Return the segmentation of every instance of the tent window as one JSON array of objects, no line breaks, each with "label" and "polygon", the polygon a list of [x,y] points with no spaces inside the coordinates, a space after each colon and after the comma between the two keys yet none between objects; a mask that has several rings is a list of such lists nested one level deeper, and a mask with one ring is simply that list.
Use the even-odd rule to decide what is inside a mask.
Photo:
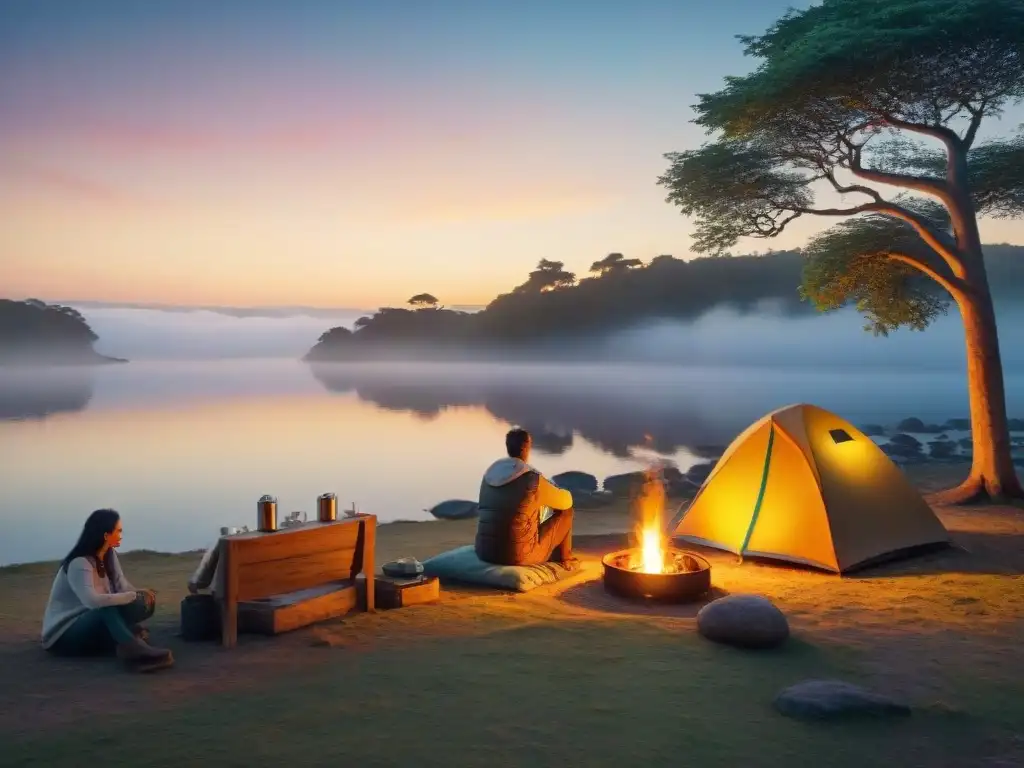
[{"label": "tent window", "polygon": [[842,429],[833,429],[829,431],[829,433],[835,443],[838,444],[854,440],[849,433]]}]

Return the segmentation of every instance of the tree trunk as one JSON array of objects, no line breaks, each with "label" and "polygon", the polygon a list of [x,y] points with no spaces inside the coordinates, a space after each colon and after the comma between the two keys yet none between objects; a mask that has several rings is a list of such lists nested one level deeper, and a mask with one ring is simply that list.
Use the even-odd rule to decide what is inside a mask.
[{"label": "tree trunk", "polygon": [[965,329],[967,374],[973,449],[972,467],[968,478],[958,487],[939,494],[937,500],[943,503],[973,503],[1024,498],[1024,491],[1016,475],[1012,459],[1006,409],[1004,382],[995,313],[983,264],[979,260],[970,274],[971,292],[957,297]]}]

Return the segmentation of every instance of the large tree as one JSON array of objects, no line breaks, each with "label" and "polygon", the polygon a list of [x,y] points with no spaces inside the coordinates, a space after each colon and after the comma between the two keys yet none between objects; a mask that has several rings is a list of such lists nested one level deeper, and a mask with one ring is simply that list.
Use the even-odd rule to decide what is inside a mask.
[{"label": "large tree", "polygon": [[[1024,4],[1019,0],[826,0],[804,11],[791,11],[761,35],[740,38],[759,66],[746,76],[728,78],[722,91],[698,96],[696,122],[715,138],[696,150],[665,155],[671,164],[659,182],[669,190],[668,200],[696,219],[695,248],[720,254],[744,237],[774,238],[799,216],[853,217],[811,241],[802,290],[819,308],[829,309],[854,301],[876,331],[885,332],[902,325],[923,329],[951,297],[964,321],[973,449],[973,465],[965,483],[943,495],[946,501],[957,502],[1024,496],[1012,462],[997,328],[978,228],[978,216],[1019,216],[1024,208],[1024,138],[978,141],[983,122],[1024,99]],[[901,191],[887,196],[876,184]],[[814,203],[817,192],[834,199]]]},{"label": "large tree", "polygon": [[513,293],[525,294],[540,293],[572,287],[576,282],[576,275],[564,269],[564,262],[542,259],[538,263],[537,268],[530,272],[526,282],[514,289]]},{"label": "large tree", "polygon": [[407,302],[408,304],[416,308],[423,308],[436,309],[439,304],[439,300],[431,294],[427,293],[422,293],[412,296]]},{"label": "large tree", "polygon": [[637,258],[625,258],[623,253],[609,253],[606,257],[592,263],[589,271],[597,274],[600,278],[609,275],[617,275],[627,272],[632,269],[642,266],[643,262]]}]

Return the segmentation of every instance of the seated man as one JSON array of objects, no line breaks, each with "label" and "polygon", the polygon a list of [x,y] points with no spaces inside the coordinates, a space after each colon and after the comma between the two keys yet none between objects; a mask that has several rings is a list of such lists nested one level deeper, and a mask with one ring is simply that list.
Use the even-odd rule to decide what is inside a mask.
[{"label": "seated man", "polygon": [[[571,535],[573,520],[572,496],[570,492],[557,487],[527,463],[532,443],[531,435],[523,429],[512,429],[506,436],[507,458],[499,459],[488,468],[481,483],[479,499],[479,520],[475,543],[476,554],[483,561],[504,565],[531,565],[554,561],[568,568],[575,568],[579,563],[572,555]],[[551,517],[541,522],[542,513],[553,510]]]}]

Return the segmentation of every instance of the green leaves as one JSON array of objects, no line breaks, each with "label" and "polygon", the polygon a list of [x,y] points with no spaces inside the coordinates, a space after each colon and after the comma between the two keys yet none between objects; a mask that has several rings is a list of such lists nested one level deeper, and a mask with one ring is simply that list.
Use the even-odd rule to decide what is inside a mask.
[{"label": "green leaves", "polygon": [[[1019,0],[824,0],[804,11],[790,11],[761,35],[741,38],[747,54],[760,60],[751,74],[727,78],[720,92],[699,95],[695,121],[716,138],[697,150],[668,154],[669,168],[657,181],[668,190],[667,201],[695,220],[694,250],[722,254],[744,237],[775,237],[797,216],[870,214],[836,226],[811,242],[802,291],[823,311],[852,301],[868,317],[870,330],[883,334],[903,324],[920,329],[946,308],[947,295],[930,285],[925,274],[959,295],[959,287],[946,263],[981,256],[965,251],[975,214],[1010,217],[1024,213],[1024,137],[973,145],[983,119],[1024,98],[1024,3]],[[915,198],[888,201],[872,183],[894,186],[943,200],[957,214],[959,246],[953,244],[944,210]],[[818,186],[860,198],[836,208],[813,204]],[[927,220],[917,231],[902,222],[922,210]],[[943,153],[928,149],[907,137],[941,142]],[[947,174],[947,156],[962,171],[966,149],[967,174]],[[976,211],[966,206],[964,177]],[[943,251],[945,260],[929,248],[928,243]]]},{"label": "green leaves", "polygon": [[[1024,215],[1024,131],[1009,139],[988,141],[975,146],[968,152],[968,175],[972,199],[978,215],[1000,218],[1012,218]],[[891,141],[873,155],[878,168],[891,172],[919,174],[933,178],[943,178],[946,173],[947,160],[944,153],[927,148],[913,140]]]},{"label": "green leaves", "polygon": [[[904,324],[914,330],[923,330],[933,319],[947,310],[950,296],[915,268],[892,258],[906,256],[920,260],[939,273],[945,271],[944,265],[907,224],[885,215],[871,214],[844,221],[813,238],[803,252],[806,259],[800,293],[820,311],[830,311],[849,304],[855,305],[868,321],[865,329],[879,335],[886,335]],[[934,203],[915,201],[904,205],[929,220],[937,230],[948,227],[948,220],[942,207]]]},{"label": "green leaves", "polygon": [[742,236],[768,237],[780,233],[793,212],[807,206],[812,198],[806,187],[808,178],[796,171],[785,169],[772,154],[749,143],[727,140],[702,146],[699,150],[666,154],[671,166],[657,181],[669,190],[666,201],[679,206],[684,214],[697,217],[694,251],[720,254],[733,246]]},{"label": "green leaves", "polygon": [[780,139],[804,135],[827,140],[839,124],[847,126],[889,115],[912,122],[945,124],[950,113],[966,113],[966,106],[984,101],[990,111],[1024,96],[1024,5],[1017,0],[824,0],[820,5],[786,15],[762,35],[742,38],[747,54],[761,59],[761,65],[749,76],[727,79],[724,90],[699,97],[697,122],[712,131],[720,130],[730,139],[771,134]]}]

